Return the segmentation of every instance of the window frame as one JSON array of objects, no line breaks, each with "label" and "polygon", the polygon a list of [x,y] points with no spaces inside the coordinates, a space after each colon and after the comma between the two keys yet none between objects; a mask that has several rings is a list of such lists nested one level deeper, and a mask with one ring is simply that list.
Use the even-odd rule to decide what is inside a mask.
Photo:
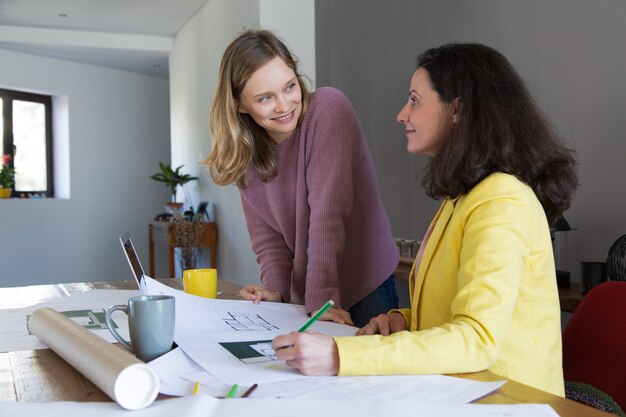
[{"label": "window frame", "polygon": [[[2,113],[3,123],[3,134],[4,140],[2,154],[9,154],[13,156],[15,148],[13,133],[13,120],[12,116],[13,106],[13,100],[28,101],[43,104],[45,109],[45,121],[46,165],[46,191],[24,191],[16,190],[15,183],[13,187],[13,197],[18,198],[23,196],[28,198],[32,195],[39,195],[43,194],[48,198],[54,197],[53,164],[53,146],[52,123],[52,96],[0,88],[0,96],[3,101]],[[12,158],[9,166],[14,167],[14,162]]]}]

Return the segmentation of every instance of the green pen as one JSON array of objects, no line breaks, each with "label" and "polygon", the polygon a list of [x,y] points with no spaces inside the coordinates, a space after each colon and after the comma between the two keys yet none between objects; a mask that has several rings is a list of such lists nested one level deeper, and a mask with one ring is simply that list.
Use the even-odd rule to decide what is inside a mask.
[{"label": "green pen", "polygon": [[303,332],[307,330],[313,323],[331,307],[335,304],[332,300],[329,300],[315,315],[311,317],[312,318],[297,331],[299,332]]},{"label": "green pen", "polygon": [[226,397],[227,398],[233,398],[238,388],[238,385],[236,384],[234,384],[228,393]]}]

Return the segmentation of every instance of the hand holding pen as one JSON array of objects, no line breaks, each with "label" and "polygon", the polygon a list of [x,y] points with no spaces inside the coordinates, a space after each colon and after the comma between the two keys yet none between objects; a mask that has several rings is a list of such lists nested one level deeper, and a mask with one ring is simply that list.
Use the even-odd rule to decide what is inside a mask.
[{"label": "hand holding pen", "polygon": [[307,332],[305,331],[325,313],[332,307],[333,303],[331,300],[315,314],[300,328],[298,332],[292,332],[286,335],[276,337],[272,342],[272,346],[278,359],[283,360],[290,366],[295,368],[305,375],[336,375],[338,370],[339,359],[336,345],[332,337],[325,335]]},{"label": "hand holding pen", "polygon": [[291,333],[277,337],[271,342],[277,359],[285,361],[290,366],[296,369],[304,375],[336,375],[338,371],[339,361],[338,351],[333,337],[317,333],[307,332],[291,332]]}]

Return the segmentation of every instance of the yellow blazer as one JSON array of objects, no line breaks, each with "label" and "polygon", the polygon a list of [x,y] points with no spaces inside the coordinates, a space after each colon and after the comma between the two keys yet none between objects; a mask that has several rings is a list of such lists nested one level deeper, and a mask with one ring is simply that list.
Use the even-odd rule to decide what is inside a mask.
[{"label": "yellow blazer", "polygon": [[543,209],[531,188],[511,175],[497,173],[485,178],[468,193],[454,200],[445,200],[431,224],[432,233],[425,247],[417,275],[413,269],[409,283],[411,308],[400,310],[407,320],[409,330],[386,336],[335,337],[340,359],[339,375],[424,374],[444,374],[473,372],[485,370],[564,397],[559,301],[549,228]]}]

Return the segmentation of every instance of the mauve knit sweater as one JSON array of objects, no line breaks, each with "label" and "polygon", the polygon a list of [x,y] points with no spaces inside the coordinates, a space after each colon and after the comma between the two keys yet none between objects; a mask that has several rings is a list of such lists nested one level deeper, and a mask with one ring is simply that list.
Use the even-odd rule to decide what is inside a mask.
[{"label": "mauve knit sweater", "polygon": [[251,167],[247,174],[248,187],[239,190],[253,249],[260,267],[262,284],[266,289],[278,292],[286,302],[305,304],[307,312],[315,311],[332,299],[337,307],[347,310],[374,290],[392,274],[397,266],[399,254],[390,229],[389,221],[379,198],[372,161],[365,138],[354,110],[345,95],[336,89],[325,87],[313,93],[304,118],[291,137],[274,147],[278,170],[276,177],[263,183]]}]

